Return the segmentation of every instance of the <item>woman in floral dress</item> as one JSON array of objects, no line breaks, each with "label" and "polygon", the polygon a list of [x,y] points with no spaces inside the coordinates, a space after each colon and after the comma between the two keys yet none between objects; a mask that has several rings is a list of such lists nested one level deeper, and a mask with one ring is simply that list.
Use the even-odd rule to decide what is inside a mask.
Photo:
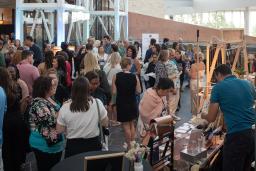
[{"label": "woman in floral dress", "polygon": [[60,161],[62,153],[64,147],[63,134],[57,134],[56,127],[56,120],[60,106],[50,98],[55,94],[57,85],[53,79],[49,77],[40,77],[34,82],[33,89],[33,99],[29,111],[29,120],[31,132],[29,140],[30,144],[35,155],[37,161],[38,171],[47,171],[51,169],[54,165]]}]

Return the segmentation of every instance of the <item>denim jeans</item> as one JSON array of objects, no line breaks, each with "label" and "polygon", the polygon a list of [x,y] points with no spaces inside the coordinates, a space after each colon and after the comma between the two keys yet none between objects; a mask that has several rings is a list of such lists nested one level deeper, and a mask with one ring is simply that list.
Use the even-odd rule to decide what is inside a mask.
[{"label": "denim jeans", "polygon": [[253,162],[254,154],[254,132],[252,129],[249,129],[230,134],[227,135],[225,139],[223,151],[223,171],[250,171],[252,160]]}]

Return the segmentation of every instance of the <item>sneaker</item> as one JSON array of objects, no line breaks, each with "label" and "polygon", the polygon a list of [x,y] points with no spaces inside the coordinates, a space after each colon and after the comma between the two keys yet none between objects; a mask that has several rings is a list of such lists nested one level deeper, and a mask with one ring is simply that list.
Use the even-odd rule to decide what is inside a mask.
[{"label": "sneaker", "polygon": [[174,120],[175,121],[180,121],[181,119],[181,118],[177,116],[174,114],[173,113],[172,117]]}]

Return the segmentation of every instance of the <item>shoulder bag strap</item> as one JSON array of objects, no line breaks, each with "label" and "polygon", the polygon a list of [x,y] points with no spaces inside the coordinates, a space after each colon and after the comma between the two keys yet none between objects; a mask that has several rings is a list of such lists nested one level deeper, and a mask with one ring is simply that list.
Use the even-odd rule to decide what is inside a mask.
[{"label": "shoulder bag strap", "polygon": [[110,69],[107,73],[106,76],[108,77],[111,70],[112,70],[112,65]]},{"label": "shoulder bag strap", "polygon": [[100,132],[100,137],[102,143],[104,140],[103,136],[103,132],[100,118],[100,113],[98,101],[95,97],[96,104],[97,106],[98,120],[98,124]]}]

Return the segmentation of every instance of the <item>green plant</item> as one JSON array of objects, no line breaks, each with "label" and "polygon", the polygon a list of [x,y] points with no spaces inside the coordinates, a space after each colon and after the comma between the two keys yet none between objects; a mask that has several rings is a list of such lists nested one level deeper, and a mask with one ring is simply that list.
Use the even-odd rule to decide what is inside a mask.
[{"label": "green plant", "polygon": [[234,72],[239,76],[245,75],[245,73],[244,68],[237,68]]}]

